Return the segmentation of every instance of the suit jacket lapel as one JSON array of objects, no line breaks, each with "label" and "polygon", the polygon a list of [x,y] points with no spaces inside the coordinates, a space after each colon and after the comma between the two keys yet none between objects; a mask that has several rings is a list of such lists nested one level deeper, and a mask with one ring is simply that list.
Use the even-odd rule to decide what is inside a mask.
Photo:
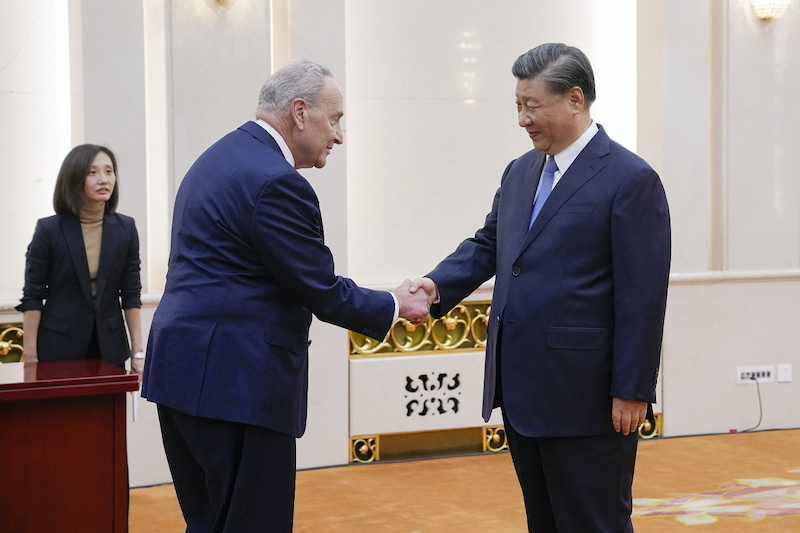
[{"label": "suit jacket lapel", "polygon": [[522,253],[536,238],[542,231],[550,220],[571,197],[585,184],[590,180],[605,166],[600,158],[609,153],[608,145],[609,139],[601,126],[597,133],[569,167],[551,193],[524,239],[518,255]]},{"label": "suit jacket lapel", "polygon": [[523,182],[523,186],[516,198],[517,204],[513,212],[518,214],[514,216],[514,223],[512,227],[510,243],[513,249],[519,249],[525,239],[527,233],[533,206],[536,191],[539,183],[546,158],[545,153],[540,153],[538,157],[534,158],[529,167],[525,172],[525,178]]},{"label": "suit jacket lapel", "polygon": [[86,255],[86,251],[81,228],[79,218],[73,215],[66,215],[62,217],[61,227],[76,273],[81,289],[90,306],[94,308],[91,290],[88,263]]},{"label": "suit jacket lapel", "polygon": [[105,283],[109,276],[118,245],[120,234],[120,227],[115,217],[105,213],[104,217],[100,255],[98,269],[96,295],[96,299],[99,303],[105,287]]}]

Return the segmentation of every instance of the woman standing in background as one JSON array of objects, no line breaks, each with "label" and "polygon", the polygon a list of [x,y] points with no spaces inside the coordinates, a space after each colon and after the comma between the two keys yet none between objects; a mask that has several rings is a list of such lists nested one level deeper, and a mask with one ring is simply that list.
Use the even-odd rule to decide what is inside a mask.
[{"label": "woman standing in background", "polygon": [[[26,255],[25,284],[21,303],[15,308],[23,313],[24,344],[23,360],[27,362],[98,358],[121,367],[132,356],[132,369],[141,376],[144,363],[141,329],[141,289],[138,233],[132,218],[115,212],[119,197],[116,159],[108,148],[85,143],[76,147],[67,155],[58,174],[53,202],[56,215],[39,220]],[[129,338],[124,332],[127,323]]]}]

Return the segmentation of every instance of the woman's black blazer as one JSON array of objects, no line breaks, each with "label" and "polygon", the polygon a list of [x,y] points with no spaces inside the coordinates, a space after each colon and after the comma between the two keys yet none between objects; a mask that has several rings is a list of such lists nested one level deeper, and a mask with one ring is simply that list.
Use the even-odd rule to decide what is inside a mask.
[{"label": "woman's black blazer", "polygon": [[119,214],[106,213],[104,217],[96,293],[96,298],[92,298],[87,257],[79,218],[73,215],[56,215],[39,220],[26,255],[25,285],[18,311],[41,310],[42,314],[38,332],[37,353],[40,361],[79,359],[85,358],[95,323],[102,360],[122,367],[129,356],[129,345],[121,309],[141,307],[140,295],[141,291],[139,245],[138,235],[133,218]]}]

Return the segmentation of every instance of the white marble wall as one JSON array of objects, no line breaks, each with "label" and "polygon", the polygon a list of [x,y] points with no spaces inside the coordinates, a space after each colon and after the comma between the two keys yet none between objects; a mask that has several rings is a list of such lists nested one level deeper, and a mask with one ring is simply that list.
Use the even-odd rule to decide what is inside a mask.
[{"label": "white marble wall", "polygon": [[710,265],[710,248],[712,244],[711,179],[711,113],[712,93],[710,71],[711,66],[710,3],[688,0],[640,2],[638,16],[641,27],[648,29],[638,33],[639,103],[639,154],[647,160],[661,176],[670,205],[673,241],[672,272],[694,272],[707,270]]},{"label": "white marble wall", "polygon": [[800,102],[791,94],[800,81],[800,5],[792,4],[784,17],[767,22],[756,18],[746,0],[723,0],[708,3],[682,0],[639,3],[639,24],[649,30],[639,32],[639,138],[640,152],[661,174],[669,197],[673,223],[673,272],[700,272],[710,268],[737,271],[792,269],[800,267],[800,183],[796,178],[800,162],[800,130],[795,126],[800,115]]},{"label": "white marble wall", "polygon": [[[148,240],[149,232],[147,215],[144,38],[142,5],[137,2],[110,2],[106,0],[69,0],[70,29],[70,48],[72,145],[90,143],[108,146],[115,153],[118,166],[118,183],[120,195],[118,211],[135,218],[140,240],[140,254],[143,264],[148,264]],[[146,289],[148,282],[148,273],[145,268],[142,273],[142,283]]]},{"label": "white marble wall", "polygon": [[167,3],[168,99],[168,111],[171,130],[172,177],[176,188],[191,165],[202,152],[221,137],[254,117],[260,87],[270,74],[269,0],[237,0],[230,9],[219,11],[209,6],[216,2],[185,0],[173,0]]},{"label": "white marble wall", "polygon": [[114,150],[118,161],[121,193],[119,211],[136,217],[143,247],[143,260],[147,260],[147,221],[144,198],[144,107],[142,53],[142,9],[133,3],[122,3],[118,6],[97,0],[39,1],[31,2],[3,2],[0,6],[0,118],[3,124],[0,134],[0,179],[8,196],[5,219],[13,223],[13,231],[7,231],[6,254],[0,278],[0,298],[18,298],[21,294],[24,254],[38,218],[52,214],[52,196],[57,173],[63,159],[72,146],[86,142],[105,145]]},{"label": "white marble wall", "polygon": [[726,138],[725,162],[726,196],[724,225],[726,229],[726,267],[730,270],[768,270],[800,267],[800,127],[800,100],[797,96],[797,89],[800,85],[800,3],[794,1],[783,18],[768,22],[755,18],[748,3],[730,0],[725,14],[726,76],[722,125]]},{"label": "white marble wall", "polygon": [[636,140],[635,53],[635,1],[606,3],[593,0],[570,0],[556,3],[525,0],[489,3],[477,0],[424,1],[346,0],[347,78],[349,245],[350,271],[356,278],[378,283],[422,275],[482,225],[506,164],[531,148],[530,141],[518,125],[514,100],[515,80],[509,71],[517,56],[546,41],[564,42],[581,48],[597,66],[598,100],[592,114],[613,137],[634,149]]},{"label": "white marble wall", "polygon": [[0,179],[4,192],[3,226],[4,230],[3,259],[0,269],[0,299],[18,299],[21,295],[25,251],[33,233],[37,219],[52,214],[52,194],[58,170],[64,157],[71,147],[69,45],[67,5],[60,0],[40,0],[29,2],[0,2],[0,125]]},{"label": "white marble wall", "polygon": [[700,275],[678,275],[671,284],[663,348],[663,366],[660,377],[663,389],[664,435],[671,436],[727,432],[752,428],[759,422],[759,398],[755,385],[736,383],[736,368],[742,366],[792,364],[794,381],[788,383],[770,382],[759,385],[763,414],[759,430],[800,427],[800,389],[797,384],[800,367],[800,330],[797,326],[798,315],[797,306],[800,299],[800,272],[792,272],[750,276],[724,273],[712,273]]},{"label": "white marble wall", "polygon": [[[737,366],[790,364],[800,366],[800,344],[793,327],[799,316],[797,284],[800,250],[800,192],[798,182],[800,130],[795,126],[800,115],[800,106],[793,94],[799,81],[800,6],[793,4],[782,19],[758,21],[745,0],[707,2],[678,1],[639,2],[639,42],[639,151],[661,173],[670,203],[673,225],[673,281],[670,287],[663,351],[661,407],[666,435],[720,432],[748,427],[758,421],[757,398],[752,386],[736,385],[735,374]],[[800,403],[800,387],[795,383],[771,383],[763,385],[764,419],[759,429],[798,427],[800,420],[793,406]]]}]

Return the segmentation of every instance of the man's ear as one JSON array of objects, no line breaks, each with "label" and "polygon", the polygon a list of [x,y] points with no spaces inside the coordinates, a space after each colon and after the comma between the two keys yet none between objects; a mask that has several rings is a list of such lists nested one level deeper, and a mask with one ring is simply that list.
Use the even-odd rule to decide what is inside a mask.
[{"label": "man's ear", "polygon": [[290,103],[290,110],[291,116],[297,128],[302,131],[305,129],[305,126],[308,119],[308,104],[302,98],[297,98]]},{"label": "man's ear", "polygon": [[584,109],[585,105],[585,99],[584,94],[581,88],[575,85],[567,94],[567,98],[571,107],[575,112],[579,112]]}]

